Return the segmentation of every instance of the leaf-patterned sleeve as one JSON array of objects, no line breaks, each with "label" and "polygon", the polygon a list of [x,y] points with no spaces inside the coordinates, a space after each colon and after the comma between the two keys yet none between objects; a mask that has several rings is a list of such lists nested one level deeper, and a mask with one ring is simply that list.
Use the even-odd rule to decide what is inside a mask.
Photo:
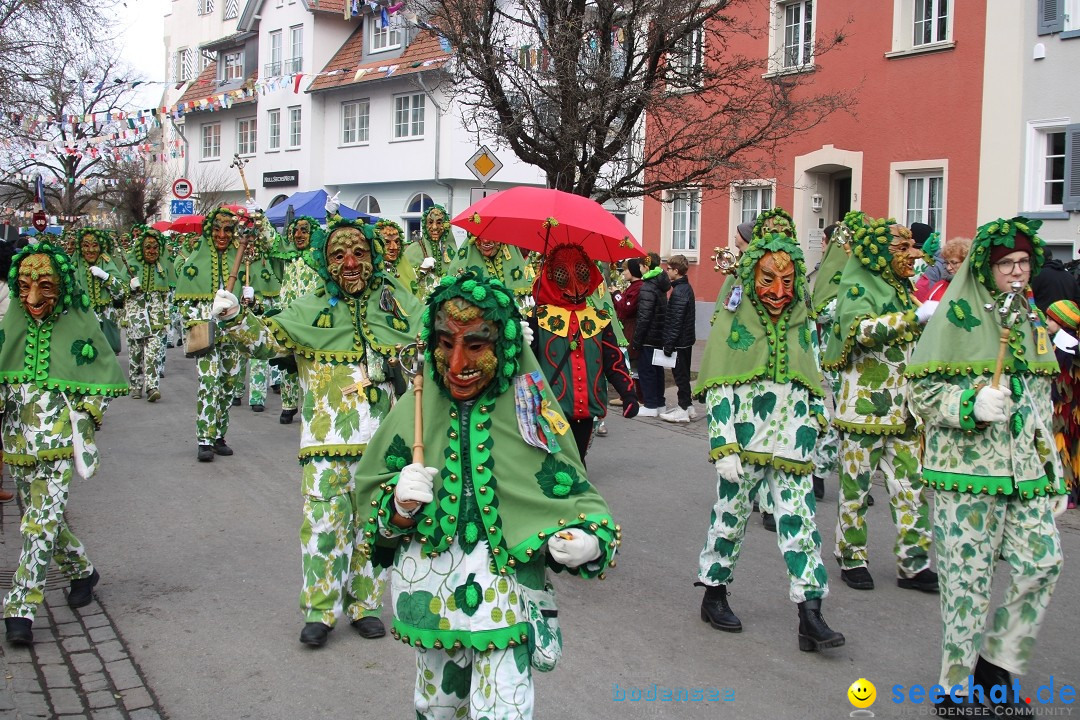
[{"label": "leaf-patterned sleeve", "polygon": [[89,414],[93,420],[95,425],[100,427],[104,414],[109,402],[109,398],[102,395],[82,395],[71,398],[72,405],[75,409],[83,411]]},{"label": "leaf-patterned sleeve", "polygon": [[910,383],[909,400],[912,411],[921,418],[926,425],[968,430],[974,430],[973,411],[975,390],[971,388],[964,388],[959,385],[942,380],[939,376],[931,375],[926,377],[912,379]]},{"label": "leaf-patterned sleeve", "polygon": [[247,309],[241,308],[240,313],[233,319],[218,323],[220,330],[239,346],[243,352],[256,359],[268,359],[292,354],[290,350],[279,342],[270,331],[264,320]]},{"label": "leaf-patterned sleeve", "polygon": [[120,272],[118,269],[118,273],[114,273],[110,275],[108,280],[103,284],[108,293],[112,296],[113,299],[123,299],[126,294],[126,288],[124,282],[116,275]]},{"label": "leaf-patterned sleeve", "polygon": [[859,328],[855,338],[860,345],[870,348],[880,348],[895,341],[900,336],[917,328],[918,324],[914,312],[894,312],[863,320],[859,324]]},{"label": "leaf-patterned sleeve", "polygon": [[708,408],[709,437],[710,441],[710,461],[741,451],[737,441],[734,423],[735,398],[733,388],[727,385],[709,387],[706,396],[706,404]]}]

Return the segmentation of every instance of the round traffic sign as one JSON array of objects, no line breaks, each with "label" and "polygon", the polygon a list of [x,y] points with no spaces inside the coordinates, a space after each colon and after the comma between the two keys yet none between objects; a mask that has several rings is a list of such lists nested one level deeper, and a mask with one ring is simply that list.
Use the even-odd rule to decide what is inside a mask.
[{"label": "round traffic sign", "polygon": [[193,193],[193,188],[191,182],[185,178],[179,178],[172,184],[172,190],[175,197],[179,199],[188,199]]}]

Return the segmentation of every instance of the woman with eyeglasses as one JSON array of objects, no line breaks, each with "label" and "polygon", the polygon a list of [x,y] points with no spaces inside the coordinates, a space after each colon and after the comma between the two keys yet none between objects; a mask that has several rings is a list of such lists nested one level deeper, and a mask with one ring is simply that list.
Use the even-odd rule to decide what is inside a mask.
[{"label": "woman with eyeglasses", "polygon": [[944,267],[944,277],[933,283],[929,274],[924,274],[916,283],[914,295],[920,302],[935,301],[940,301],[945,291],[969,252],[973,240],[965,237],[953,237],[946,241],[941,251]]}]

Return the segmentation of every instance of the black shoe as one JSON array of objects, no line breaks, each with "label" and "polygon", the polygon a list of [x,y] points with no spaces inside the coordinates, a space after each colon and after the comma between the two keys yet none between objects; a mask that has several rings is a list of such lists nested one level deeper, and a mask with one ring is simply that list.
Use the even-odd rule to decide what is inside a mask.
[{"label": "black shoe", "polygon": [[212,445],[211,445],[199,444],[197,456],[199,462],[213,462],[215,453]]},{"label": "black shoe", "polygon": [[762,520],[762,525],[767,531],[776,532],[776,522],[773,514],[766,512],[761,512]]},{"label": "black shoe", "polygon": [[33,645],[32,622],[29,618],[15,617],[5,617],[6,639],[8,643],[14,646],[28,646]]},{"label": "black shoe", "polygon": [[955,702],[950,695],[946,694],[941,698],[941,702],[932,706],[933,714],[943,717],[955,717],[959,718],[980,717],[993,717],[992,711],[980,702],[967,702],[968,698],[964,698],[963,702]]},{"label": "black shoe", "polygon": [[265,411],[265,406],[262,404],[256,404],[249,406],[252,412],[260,413]]},{"label": "black shoe", "polygon": [[727,632],[737,633],[742,631],[742,623],[733,612],[728,603],[726,585],[705,586],[705,594],[702,601],[700,614],[703,621],[707,622],[716,629]]},{"label": "black shoe", "polygon": [[271,385],[271,390],[276,394],[280,395],[281,393],[281,388],[280,384],[275,384]]},{"label": "black shoe", "polygon": [[68,606],[74,609],[89,605],[93,598],[93,589],[98,583],[101,577],[95,568],[91,575],[86,578],[72,580],[70,586],[68,597]]},{"label": "black shoe", "polygon": [[233,450],[227,446],[223,437],[214,441],[212,449],[215,454],[225,456],[230,456],[234,454]]},{"label": "black shoe", "polygon": [[166,347],[167,349],[171,349],[175,347],[175,344],[171,342],[167,342]]},{"label": "black shoe", "polygon": [[816,499],[819,500],[823,499],[825,494],[824,485],[824,478],[814,476],[812,477],[813,489],[813,493]]},{"label": "black shoe", "polygon": [[871,507],[875,505],[875,501],[873,496],[869,493],[866,498],[866,506]]},{"label": "black shoe", "polygon": [[858,590],[874,590],[874,582],[867,568],[865,567],[858,567],[856,568],[841,570],[841,578],[850,588]]},{"label": "black shoe", "polygon": [[843,646],[846,641],[844,635],[833,630],[829,627],[821,614],[821,599],[811,599],[798,604],[799,624],[798,638],[800,651],[813,652],[828,648]]},{"label": "black shoe", "polygon": [[237,397],[234,397],[232,401],[232,406],[240,406],[241,404],[241,399]]},{"label": "black shoe", "polygon": [[911,589],[916,589],[924,592],[936,594],[939,593],[939,582],[937,573],[927,568],[922,570],[913,577],[909,578],[897,578],[897,584],[900,588]]},{"label": "black shoe", "polygon": [[291,424],[297,412],[296,408],[289,410],[282,410],[279,419],[279,424]]},{"label": "black shoe", "polygon": [[[975,684],[982,686],[985,698],[991,705],[995,714],[1002,716],[1034,716],[1034,709],[1029,704],[1010,700],[1013,681],[1009,672],[1003,668],[995,665],[980,655],[976,664],[973,675]],[[1003,686],[1007,689],[1004,702],[994,702],[991,698],[991,688],[995,685]]]},{"label": "black shoe", "polygon": [[755,500],[752,505],[752,512],[758,512],[760,511],[759,504],[756,500]]},{"label": "black shoe", "polygon": [[320,622],[310,622],[306,623],[300,635],[300,642],[311,647],[322,647],[327,641],[328,635],[332,628]]},{"label": "black shoe", "polygon": [[386,635],[385,627],[380,618],[372,616],[355,620],[350,623],[351,627],[362,637],[369,639],[379,638]]}]

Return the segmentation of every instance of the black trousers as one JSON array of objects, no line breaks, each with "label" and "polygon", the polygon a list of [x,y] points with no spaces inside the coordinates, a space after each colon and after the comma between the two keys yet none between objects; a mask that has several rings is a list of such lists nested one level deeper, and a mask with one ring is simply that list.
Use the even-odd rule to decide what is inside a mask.
[{"label": "black trousers", "polygon": [[591,417],[587,419],[573,420],[568,421],[575,439],[583,465],[585,464],[585,456],[589,446],[593,430],[594,421]]},{"label": "black trousers", "polygon": [[679,408],[687,409],[692,405],[690,370],[690,365],[693,346],[676,349],[676,363],[672,371],[673,379],[677,387],[677,396]]}]

